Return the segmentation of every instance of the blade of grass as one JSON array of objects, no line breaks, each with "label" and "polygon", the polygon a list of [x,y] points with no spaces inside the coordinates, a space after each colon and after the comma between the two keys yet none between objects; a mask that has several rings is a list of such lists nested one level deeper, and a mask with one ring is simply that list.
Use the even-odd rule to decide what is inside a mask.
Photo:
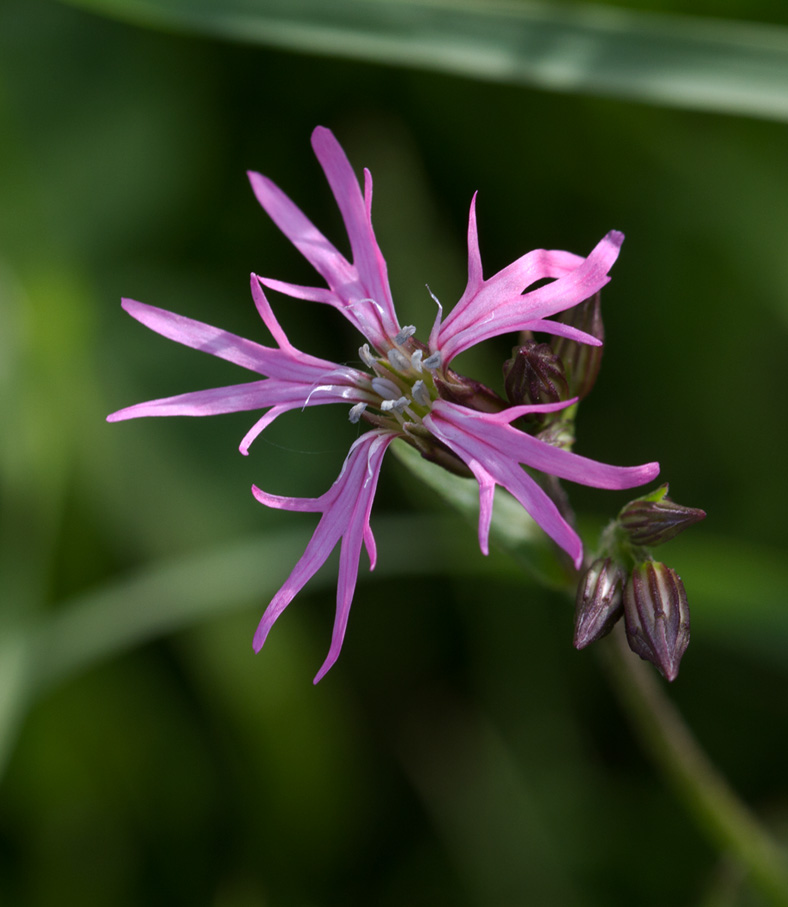
[{"label": "blade of grass", "polygon": [[583,4],[559,6],[526,0],[518,3],[490,0],[294,0],[63,0],[83,8],[150,27],[192,32],[301,52],[445,72],[466,77],[539,87],[549,90],[616,97],[657,104],[782,120],[788,119],[788,28],[777,26],[641,12]]}]

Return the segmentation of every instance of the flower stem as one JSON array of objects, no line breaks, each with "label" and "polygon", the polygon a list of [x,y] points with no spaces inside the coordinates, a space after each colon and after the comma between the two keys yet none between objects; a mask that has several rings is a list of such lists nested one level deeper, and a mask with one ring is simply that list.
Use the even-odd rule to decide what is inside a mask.
[{"label": "flower stem", "polygon": [[620,622],[609,644],[602,648],[606,666],[614,682],[613,687],[645,749],[712,842],[738,860],[749,873],[754,883],[771,904],[788,907],[788,862],[778,846],[704,753],[676,708],[665,694],[655,673],[629,651]]}]

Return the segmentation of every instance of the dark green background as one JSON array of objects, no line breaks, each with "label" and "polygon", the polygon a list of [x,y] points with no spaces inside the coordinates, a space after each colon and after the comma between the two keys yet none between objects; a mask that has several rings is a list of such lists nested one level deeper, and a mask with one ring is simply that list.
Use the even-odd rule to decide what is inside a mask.
[{"label": "dark green background", "polygon": [[[139,400],[245,380],[238,369],[155,337],[120,311],[123,294],[266,342],[247,289],[249,272],[310,284],[310,270],[258,208],[243,174],[249,168],[267,173],[344,249],[341,223],[308,141],[315,124],[332,127],[357,170],[368,165],[375,179],[374,217],[402,321],[428,331],[434,312],[425,284],[449,307],[464,289],[467,208],[476,189],[484,270],[488,275],[532,247],[564,248],[584,254],[612,227],[628,235],[604,298],[607,344],[602,376],[580,415],[578,452],[624,466],[658,458],[676,500],[708,510],[708,520],[664,552],[684,578],[693,611],[693,640],[670,693],[735,787],[774,828],[785,826],[788,696],[785,511],[788,141],[785,124],[534,90],[146,30],[40,0],[6,0],[0,11],[0,565],[2,569],[0,696],[6,771],[0,796],[0,903],[12,905],[509,905],[756,904],[643,758],[591,653],[572,650],[572,610],[562,598],[536,589],[498,552],[487,563],[473,547],[474,531],[390,458],[385,465],[372,525],[382,527],[380,578],[362,576],[342,657],[317,689],[310,684],[329,644],[334,598],[331,575],[300,594],[256,657],[250,639],[269,594],[239,580],[232,554],[243,548],[246,565],[278,538],[286,548],[266,572],[274,589],[285,578],[314,519],[268,511],[248,493],[252,482],[276,493],[318,495],[330,485],[356,432],[339,408],[283,416],[243,459],[236,448],[253,415],[104,424],[106,413]],[[24,642],[91,595],[100,606],[119,593],[121,613],[166,612],[172,601],[186,602],[178,631],[145,641],[88,621],[73,646],[55,631],[51,650]],[[354,359],[360,341],[332,310],[279,298],[276,310],[299,348],[341,361]],[[459,367],[496,385],[508,339],[468,356]],[[572,487],[576,507],[601,523],[628,497]],[[206,593],[197,567],[219,552],[219,568],[208,571],[218,603],[204,620],[187,605]],[[756,18],[764,10],[732,1],[695,11]],[[112,658],[81,656],[115,632],[119,640]]]}]

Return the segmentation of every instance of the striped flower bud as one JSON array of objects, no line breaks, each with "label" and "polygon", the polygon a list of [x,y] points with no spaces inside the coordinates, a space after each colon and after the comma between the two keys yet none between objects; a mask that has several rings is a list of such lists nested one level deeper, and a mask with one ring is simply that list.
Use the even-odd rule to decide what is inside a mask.
[{"label": "striped flower bud", "polygon": [[583,575],[578,586],[576,602],[574,646],[580,650],[608,633],[622,615],[622,587],[626,576],[611,557],[596,559]]},{"label": "striped flower bud", "polygon": [[503,369],[505,391],[510,402],[514,405],[553,403],[569,399],[569,389],[563,364],[549,344],[528,340],[522,345],[512,349],[512,358],[504,362]]},{"label": "striped flower bud", "polygon": [[670,540],[695,523],[705,518],[706,514],[703,510],[687,507],[676,503],[667,497],[668,487],[667,483],[650,494],[637,499],[626,505],[619,514],[618,519],[620,524],[626,531],[632,543],[639,546],[653,547]]},{"label": "striped flower bud", "polygon": [[683,583],[676,572],[661,562],[649,561],[635,567],[624,589],[624,613],[628,643],[633,652],[654,664],[667,680],[672,681],[678,676],[679,665],[690,639],[690,621],[688,603]]},{"label": "striped flower bud", "polygon": [[[555,335],[551,340],[551,346],[554,352],[563,362],[568,382],[570,396],[582,399],[590,393],[596,381],[601,364],[603,347],[582,343]],[[588,333],[600,340],[604,340],[604,328],[601,313],[600,293],[598,292],[580,304],[558,313],[553,319]]]}]

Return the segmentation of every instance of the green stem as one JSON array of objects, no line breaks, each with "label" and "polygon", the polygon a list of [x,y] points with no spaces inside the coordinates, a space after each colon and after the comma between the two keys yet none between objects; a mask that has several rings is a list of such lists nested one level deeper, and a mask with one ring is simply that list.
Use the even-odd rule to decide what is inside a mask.
[{"label": "green stem", "polygon": [[613,681],[613,687],[644,747],[714,844],[733,855],[749,872],[753,882],[772,904],[788,907],[788,865],[780,849],[749,809],[739,799],[726,781],[702,750],[678,711],[665,694],[653,670],[629,651],[622,627],[620,623],[612,635],[612,642],[604,648],[607,657],[605,662]]}]

